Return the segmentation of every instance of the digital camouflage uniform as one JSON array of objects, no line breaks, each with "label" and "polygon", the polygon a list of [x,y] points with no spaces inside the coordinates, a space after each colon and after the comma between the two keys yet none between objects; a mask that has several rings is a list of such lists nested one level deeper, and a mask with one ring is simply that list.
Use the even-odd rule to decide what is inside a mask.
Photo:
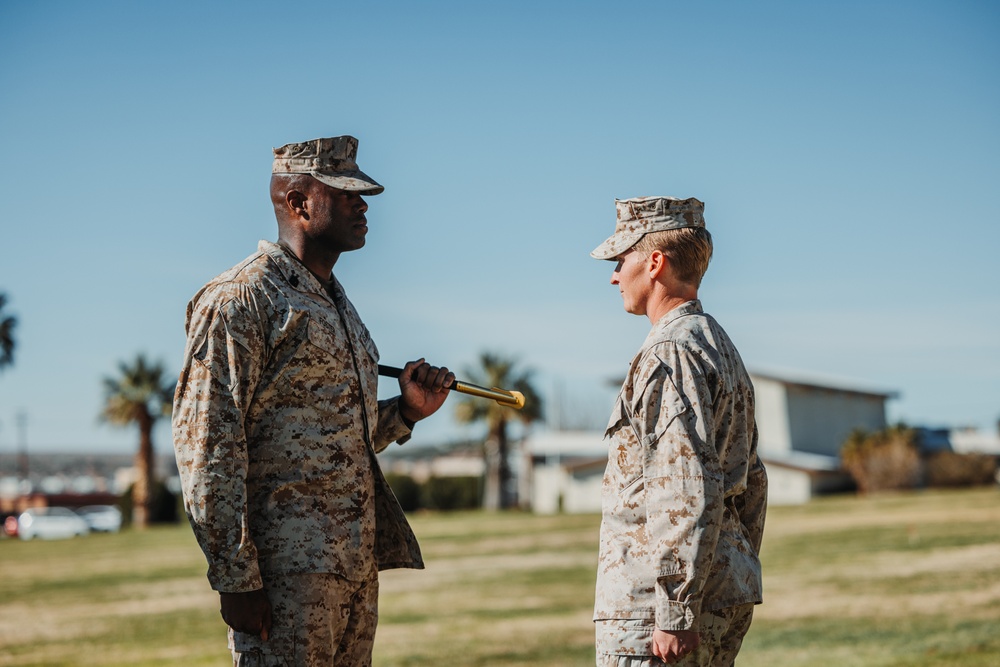
[{"label": "digital camouflage uniform", "polygon": [[[208,283],[189,303],[186,328],[188,339],[173,412],[174,441],[187,512],[208,562],[208,578],[213,588],[222,592],[246,592],[274,586],[273,598],[284,575],[329,575],[377,594],[377,570],[398,567],[423,567],[417,542],[374,457],[392,441],[404,442],[411,432],[400,416],[397,400],[377,401],[377,348],[336,278],[328,289],[285,247],[261,240],[258,252]],[[268,651],[292,654],[294,641],[281,636],[277,609]],[[232,632],[236,651],[257,649],[259,638]]]},{"label": "digital camouflage uniform", "polygon": [[750,620],[752,605],[762,600],[759,554],[766,504],[766,473],[758,457],[753,388],[738,352],[719,324],[694,299],[672,310],[656,322],[629,369],[605,433],[610,437],[609,460],[603,483],[603,508],[595,612],[598,664],[631,664],[626,657],[650,660],[653,629],[699,631],[704,647],[687,656],[681,664],[730,664],[717,656],[709,658],[713,644],[726,643],[734,657]]}]

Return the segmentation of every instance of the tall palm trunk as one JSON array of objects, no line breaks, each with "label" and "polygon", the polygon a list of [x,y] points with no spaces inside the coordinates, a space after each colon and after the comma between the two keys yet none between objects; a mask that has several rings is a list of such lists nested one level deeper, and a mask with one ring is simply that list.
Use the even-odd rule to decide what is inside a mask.
[{"label": "tall palm trunk", "polygon": [[136,528],[145,528],[153,519],[151,506],[155,477],[152,432],[158,418],[170,415],[174,390],[174,386],[163,381],[164,370],[161,364],[149,364],[141,353],[133,364],[119,363],[119,377],[104,377],[105,404],[100,417],[117,426],[136,424],[139,428],[140,442],[134,461],[137,475],[132,491],[132,521]]},{"label": "tall palm trunk", "polygon": [[486,402],[475,399],[464,399],[456,406],[456,416],[460,422],[468,423],[481,421],[487,423],[488,435],[484,445],[485,479],[483,499],[483,508],[489,510],[501,510],[516,506],[516,493],[511,487],[512,473],[508,461],[509,449],[507,426],[512,419],[528,424],[541,418],[541,402],[529,379],[530,372],[514,373],[513,369],[515,362],[496,354],[484,353],[480,356],[481,370],[471,369],[467,371],[477,384],[489,387],[509,387],[523,394],[526,400],[522,410],[517,410],[492,402]]},{"label": "tall palm trunk", "polygon": [[509,442],[506,429],[507,419],[500,418],[492,428],[486,443],[486,483],[484,491],[484,509],[492,511],[508,508],[512,506],[509,490],[509,483],[511,476],[508,458],[509,450]]},{"label": "tall palm trunk", "polygon": [[149,525],[151,516],[151,502],[154,482],[155,464],[153,452],[152,431],[154,420],[147,410],[140,409],[137,420],[140,428],[140,443],[135,460],[135,466],[138,472],[137,478],[133,487],[133,511],[132,515],[133,525],[137,528],[145,528]]}]

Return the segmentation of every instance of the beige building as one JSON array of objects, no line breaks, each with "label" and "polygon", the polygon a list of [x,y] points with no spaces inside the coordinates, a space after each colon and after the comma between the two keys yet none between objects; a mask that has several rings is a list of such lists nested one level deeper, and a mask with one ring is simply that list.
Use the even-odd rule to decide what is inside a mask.
[{"label": "beige building", "polygon": [[[852,479],[840,468],[839,449],[853,429],[873,431],[886,428],[885,403],[897,393],[864,385],[811,377],[801,373],[751,372],[756,394],[756,414],[759,436],[759,454],[767,466],[769,481],[769,504],[803,504],[814,496],[853,488]],[[607,445],[600,432],[533,432],[525,442],[520,490],[526,505],[537,513],[576,512],[599,512],[601,504],[601,482],[607,458]]]},{"label": "beige building", "polygon": [[838,458],[840,448],[850,433],[856,429],[874,431],[886,428],[885,405],[886,401],[897,396],[895,392],[792,373],[751,372],[756,396],[756,417],[760,438],[759,451],[764,459],[799,452]]}]

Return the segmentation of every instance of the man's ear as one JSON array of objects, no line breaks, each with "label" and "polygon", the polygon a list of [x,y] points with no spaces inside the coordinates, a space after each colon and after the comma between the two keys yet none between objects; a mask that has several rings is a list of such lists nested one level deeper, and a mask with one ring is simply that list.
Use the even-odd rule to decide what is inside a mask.
[{"label": "man's ear", "polygon": [[660,250],[654,250],[647,259],[647,268],[650,278],[655,280],[659,278],[667,268],[669,264],[667,257]]},{"label": "man's ear", "polygon": [[307,195],[297,190],[289,190],[286,194],[285,198],[286,204],[290,212],[299,217],[306,219],[309,217],[308,212],[309,208]]}]

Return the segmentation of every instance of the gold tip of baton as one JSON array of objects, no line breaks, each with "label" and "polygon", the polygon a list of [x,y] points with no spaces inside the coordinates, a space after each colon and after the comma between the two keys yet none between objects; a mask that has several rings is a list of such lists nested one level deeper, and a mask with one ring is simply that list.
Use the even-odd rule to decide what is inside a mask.
[{"label": "gold tip of baton", "polygon": [[508,393],[510,393],[514,399],[514,403],[509,406],[516,409],[520,409],[524,407],[525,403],[525,398],[523,393],[516,391],[512,390]]},{"label": "gold tip of baton", "polygon": [[[493,400],[501,405],[515,409],[522,409],[525,404],[525,398],[522,392],[497,388],[490,389],[476,385],[456,380],[449,390],[457,391],[463,393]],[[387,377],[398,378],[403,369],[379,364],[378,369],[378,374]]]},{"label": "gold tip of baton", "polygon": [[519,409],[523,408],[525,404],[525,397],[521,392],[496,388],[489,389],[461,381],[456,381],[450,388],[451,390],[493,400],[499,404],[508,407]]}]

